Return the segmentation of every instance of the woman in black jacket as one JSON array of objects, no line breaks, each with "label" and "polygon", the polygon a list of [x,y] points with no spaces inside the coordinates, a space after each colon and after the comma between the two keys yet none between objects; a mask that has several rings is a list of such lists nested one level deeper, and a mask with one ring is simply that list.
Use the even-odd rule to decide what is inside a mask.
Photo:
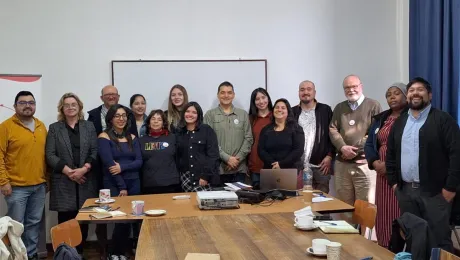
[{"label": "woman in black jacket", "polygon": [[150,111],[150,113],[145,120],[146,124],[146,132],[144,136],[140,138],[140,144],[143,162],[143,165],[141,171],[141,178],[142,194],[156,194],[181,192],[180,180],[178,170],[176,164],[176,135],[168,131],[168,123],[165,114],[161,109]]},{"label": "woman in black jacket", "polygon": [[219,151],[218,142],[216,134],[212,128],[203,122],[203,112],[199,104],[195,102],[189,102],[184,107],[179,124],[180,128],[178,132],[178,163],[181,176],[181,181],[182,189],[187,192],[206,190],[210,190],[211,185],[217,185],[220,183],[219,176]]}]

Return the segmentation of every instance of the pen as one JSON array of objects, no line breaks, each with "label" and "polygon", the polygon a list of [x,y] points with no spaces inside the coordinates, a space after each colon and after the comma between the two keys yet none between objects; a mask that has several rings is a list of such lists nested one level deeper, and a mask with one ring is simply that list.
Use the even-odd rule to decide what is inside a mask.
[{"label": "pen", "polygon": [[330,225],[337,226],[337,224],[336,223],[324,222],[324,221],[321,223],[325,223]]}]

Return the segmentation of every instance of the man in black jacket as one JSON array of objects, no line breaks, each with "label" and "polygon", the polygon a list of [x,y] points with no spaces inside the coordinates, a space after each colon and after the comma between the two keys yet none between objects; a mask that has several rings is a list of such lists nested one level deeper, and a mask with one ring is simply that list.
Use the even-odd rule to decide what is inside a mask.
[{"label": "man in black jacket", "polygon": [[460,130],[458,124],[450,115],[431,106],[431,100],[432,96],[430,83],[422,78],[414,78],[407,86],[408,91],[407,96],[409,107],[408,113],[402,114],[395,123],[388,138],[387,148],[386,167],[388,182],[395,192],[402,213],[409,212],[426,220],[432,232],[436,246],[452,252],[451,230],[449,225],[452,201],[455,196],[455,192],[460,183]]},{"label": "man in black jacket", "polygon": [[[88,111],[88,121],[93,122],[97,135],[106,129],[105,117],[109,108],[114,105],[118,103],[120,95],[119,96],[117,88],[111,85],[108,85],[103,88],[101,92],[101,100],[103,101],[103,105]],[[129,108],[125,107],[125,108],[128,113],[128,118],[131,122],[131,125],[129,131],[132,135],[138,136],[138,134],[135,117],[132,112]]]},{"label": "man in black jacket", "polygon": [[302,158],[304,164],[304,168],[309,168],[313,174],[313,188],[318,189],[326,193],[329,193],[329,184],[332,158],[335,149],[330,140],[329,135],[329,126],[332,116],[332,110],[330,106],[320,103],[315,99],[316,93],[315,86],[313,82],[307,80],[300,83],[299,88],[299,94],[300,104],[293,108],[293,113],[299,124],[303,128],[305,136],[305,149]]}]

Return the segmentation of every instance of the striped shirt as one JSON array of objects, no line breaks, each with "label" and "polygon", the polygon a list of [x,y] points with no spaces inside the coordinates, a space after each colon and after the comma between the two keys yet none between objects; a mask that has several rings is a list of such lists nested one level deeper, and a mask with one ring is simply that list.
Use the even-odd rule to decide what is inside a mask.
[{"label": "striped shirt", "polygon": [[[220,157],[222,161],[220,168],[220,174],[247,173],[247,166],[246,161],[248,153],[250,152],[253,141],[253,137],[249,120],[248,114],[243,110],[232,106],[232,111],[228,114],[225,113],[219,105],[218,107],[210,110],[204,115],[204,123],[209,125],[216,133],[218,140]],[[230,170],[226,169],[227,164],[226,163],[232,155],[240,158],[240,163],[238,169]]]}]

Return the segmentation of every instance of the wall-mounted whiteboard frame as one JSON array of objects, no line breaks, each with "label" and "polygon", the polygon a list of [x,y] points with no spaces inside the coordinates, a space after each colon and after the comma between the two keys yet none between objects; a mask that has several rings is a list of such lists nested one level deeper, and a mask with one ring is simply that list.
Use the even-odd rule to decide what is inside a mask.
[{"label": "wall-mounted whiteboard frame", "polygon": [[[166,109],[167,105],[169,90],[174,84],[181,84],[187,89],[189,96],[189,101],[198,101],[202,106],[204,112],[209,109],[218,105],[218,102],[216,97],[218,84],[227,80],[234,84],[236,96],[234,104],[242,109],[247,110],[249,106],[250,93],[257,87],[268,89],[267,76],[267,59],[234,59],[232,60],[114,60],[111,62],[112,74],[112,84],[116,86],[119,90],[120,96],[120,104],[129,105],[129,97],[133,94],[137,93],[145,95],[147,102],[147,112],[156,108]],[[163,67],[167,67],[171,69],[178,68],[179,75],[186,67],[195,69],[202,68],[205,70],[210,68],[215,69],[217,74],[223,73],[222,77],[218,81],[214,79],[211,86],[207,86],[203,90],[179,81],[176,82],[168,81],[168,84],[150,84],[155,86],[155,93],[153,93],[151,88],[144,87],[150,83],[155,81],[154,77],[155,73],[166,74],[162,71]],[[255,74],[250,80],[258,83],[250,84],[241,84],[241,80],[233,81],[225,77],[226,71],[221,71],[227,69],[235,68],[235,74],[248,72],[240,68],[254,69]],[[229,72],[229,78],[235,77],[238,78],[238,75],[233,75]],[[207,74],[205,77],[211,77],[216,76]]]}]

